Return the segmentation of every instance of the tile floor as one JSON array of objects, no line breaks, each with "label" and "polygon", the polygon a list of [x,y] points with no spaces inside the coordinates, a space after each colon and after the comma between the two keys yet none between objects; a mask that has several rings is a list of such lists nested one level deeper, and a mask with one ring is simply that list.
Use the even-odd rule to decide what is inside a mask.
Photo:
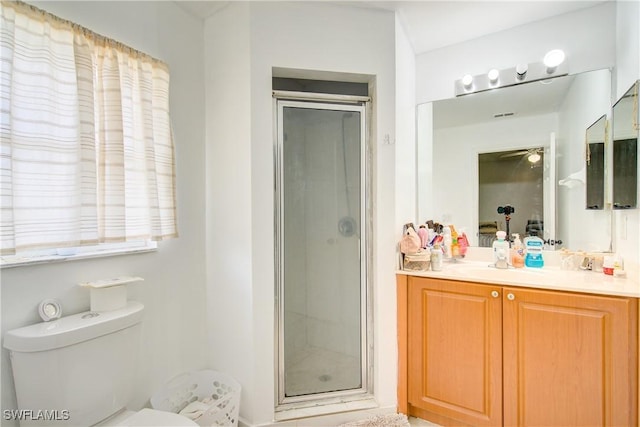
[{"label": "tile floor", "polygon": [[411,426],[412,427],[439,427],[439,425],[430,422],[419,418],[413,417],[409,417],[409,422]]},{"label": "tile floor", "polygon": [[361,379],[360,358],[316,347],[309,346],[297,350],[285,360],[285,392],[287,396],[295,396],[313,393],[318,393],[356,388],[362,385]]}]

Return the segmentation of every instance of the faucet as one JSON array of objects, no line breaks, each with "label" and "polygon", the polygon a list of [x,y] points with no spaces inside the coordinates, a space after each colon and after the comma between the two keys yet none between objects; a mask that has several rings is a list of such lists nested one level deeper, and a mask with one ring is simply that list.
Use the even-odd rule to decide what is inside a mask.
[{"label": "faucet", "polygon": [[550,239],[546,240],[543,240],[544,244],[547,244],[551,246],[556,245],[560,246],[564,242],[561,240],[557,240]]}]

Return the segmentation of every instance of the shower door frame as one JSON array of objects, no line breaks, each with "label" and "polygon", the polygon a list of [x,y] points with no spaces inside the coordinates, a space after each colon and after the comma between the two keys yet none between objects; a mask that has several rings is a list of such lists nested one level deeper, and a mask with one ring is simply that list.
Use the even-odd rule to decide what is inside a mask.
[{"label": "shower door frame", "polygon": [[[274,196],[275,218],[275,287],[276,377],[275,410],[282,410],[315,405],[320,401],[330,403],[338,397],[338,401],[355,400],[371,396],[373,390],[372,377],[373,379],[372,348],[373,342],[372,331],[370,271],[372,251],[370,244],[370,234],[372,227],[371,215],[366,214],[371,211],[370,169],[367,119],[370,115],[370,97],[358,96],[274,91],[274,172],[275,192]],[[360,359],[361,387],[337,391],[315,393],[289,397],[285,396],[284,331],[284,214],[283,121],[283,110],[287,107],[315,110],[328,110],[360,113],[360,244],[360,324],[361,354]]]}]

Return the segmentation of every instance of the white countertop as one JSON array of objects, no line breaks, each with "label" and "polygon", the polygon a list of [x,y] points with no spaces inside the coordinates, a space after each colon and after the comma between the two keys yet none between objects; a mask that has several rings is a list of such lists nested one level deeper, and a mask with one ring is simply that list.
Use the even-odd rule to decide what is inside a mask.
[{"label": "white countertop", "polygon": [[568,271],[560,269],[559,266],[551,264],[542,268],[517,268],[500,269],[490,266],[490,262],[479,260],[474,256],[453,262],[445,260],[441,271],[420,271],[398,270],[397,273],[411,276],[426,277],[510,286],[535,288],[553,290],[640,298],[640,283],[637,270],[632,268],[627,268],[627,277],[617,277],[606,275],[601,272],[577,270]]}]

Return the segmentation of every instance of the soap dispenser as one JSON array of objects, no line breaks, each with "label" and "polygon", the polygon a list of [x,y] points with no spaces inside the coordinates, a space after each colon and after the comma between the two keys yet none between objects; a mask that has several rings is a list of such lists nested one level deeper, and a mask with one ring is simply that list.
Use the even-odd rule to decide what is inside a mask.
[{"label": "soap dispenser", "polygon": [[505,240],[506,232],[501,230],[496,232],[497,240],[494,241],[492,247],[493,247],[494,263],[495,267],[500,269],[504,269],[508,268],[509,247],[509,243]]},{"label": "soap dispenser", "polygon": [[520,268],[524,267],[524,248],[521,240],[518,233],[513,233],[514,240],[513,245],[511,251],[511,265],[516,268]]}]

